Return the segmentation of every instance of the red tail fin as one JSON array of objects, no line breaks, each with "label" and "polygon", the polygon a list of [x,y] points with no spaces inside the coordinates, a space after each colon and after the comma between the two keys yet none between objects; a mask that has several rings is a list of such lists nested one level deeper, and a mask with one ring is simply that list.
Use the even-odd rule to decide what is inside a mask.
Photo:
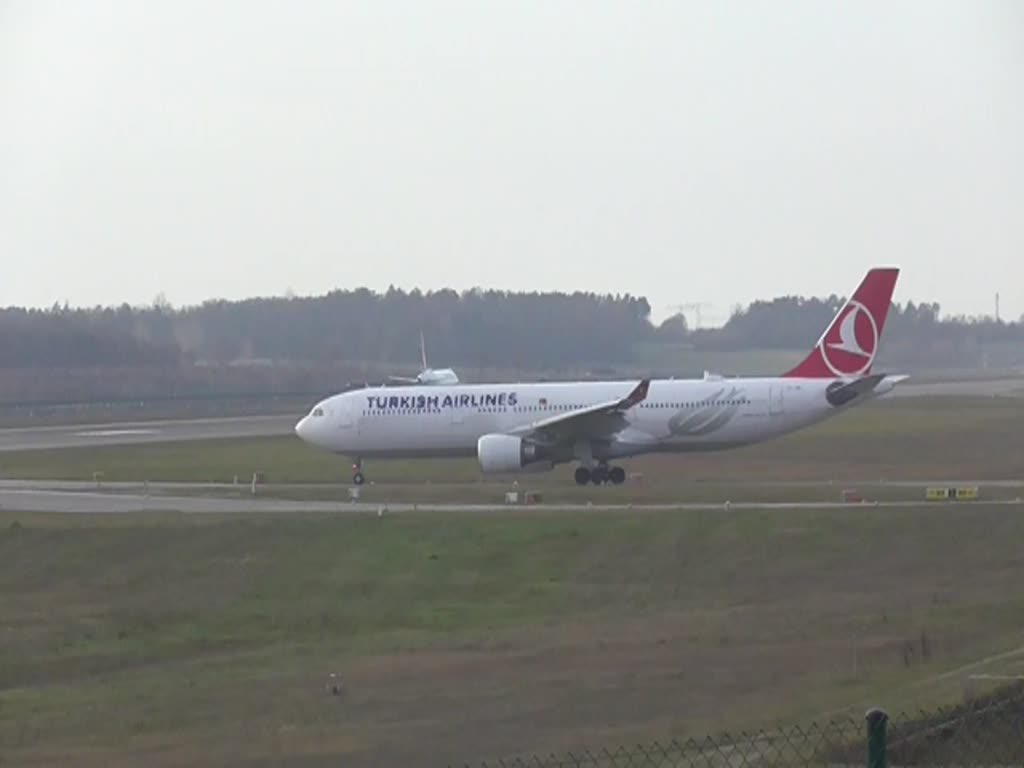
[{"label": "red tail fin", "polygon": [[869,373],[875,358],[899,272],[898,268],[876,268],[870,270],[854,294],[842,307],[806,359],[784,376],[788,377],[815,378],[830,378],[865,375]]}]

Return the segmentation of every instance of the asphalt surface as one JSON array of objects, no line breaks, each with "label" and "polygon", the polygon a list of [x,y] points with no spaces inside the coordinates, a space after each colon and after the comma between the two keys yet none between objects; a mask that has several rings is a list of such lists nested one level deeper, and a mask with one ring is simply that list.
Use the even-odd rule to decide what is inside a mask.
[{"label": "asphalt surface", "polygon": [[272,415],[190,420],[141,422],[0,429],[0,452],[11,451],[169,442],[224,438],[243,438],[292,434],[300,415]]},{"label": "asphalt surface", "polygon": [[1003,379],[938,382],[915,382],[911,379],[897,386],[886,398],[895,397],[899,398],[929,396],[1024,397],[1024,378],[1008,378]]},{"label": "asphalt surface", "polygon": [[[236,493],[250,489],[250,482],[242,477],[239,483],[226,482],[220,483],[176,481],[136,481],[29,479],[0,479],[0,492],[11,490],[62,491],[81,491],[85,492],[178,495],[207,495],[211,492],[231,491]],[[965,479],[881,480],[877,478],[848,479],[841,481],[827,478],[806,480],[754,480],[732,479],[711,484],[716,485],[801,488],[826,486],[847,487],[875,487],[910,488],[966,486],[982,486],[996,488],[1024,488],[1024,478],[992,479],[977,480]],[[347,496],[352,483],[338,482],[334,483],[279,483],[259,487],[278,493],[296,490],[307,492],[313,490],[337,492],[339,498]],[[703,481],[694,481],[696,485],[708,485]],[[450,485],[460,485],[455,481]]]},{"label": "asphalt surface", "polygon": [[[287,513],[320,512],[377,514],[458,511],[487,513],[521,510],[525,507],[494,503],[406,503],[354,502],[348,499],[346,487],[338,486],[338,500],[316,501],[263,498],[246,492],[246,488],[224,484],[166,483],[114,483],[98,485],[79,481],[39,481],[1,480],[0,485],[0,511],[69,513],[76,514],[168,512],[233,514],[242,513]],[[921,507],[923,500],[850,503],[837,501],[785,502],[724,502],[625,504],[543,504],[532,509],[605,512],[630,510],[647,511],[663,510],[700,511],[806,509],[861,509],[867,506],[884,508]],[[960,506],[1022,505],[1017,500],[985,500],[948,502]],[[987,486],[1020,486],[1020,480],[984,481]],[[215,494],[231,488],[236,495],[226,497]],[[907,481],[906,485],[921,485]]]},{"label": "asphalt surface", "polygon": [[[300,501],[253,498],[220,498],[56,490],[5,487],[0,490],[0,511],[68,513],[75,514],[169,512],[234,514],[241,513],[288,513],[321,512],[375,514],[418,513],[453,511],[488,513],[533,509],[602,512],[634,510],[639,511],[698,511],[816,509],[848,509],[853,512],[866,506],[881,508],[921,507],[923,501],[897,501],[860,503],[838,502],[811,502],[651,504],[610,504],[544,505],[536,507],[511,506],[500,504],[385,504],[342,501]],[[958,506],[1021,506],[1017,501],[981,501],[946,502]]]}]

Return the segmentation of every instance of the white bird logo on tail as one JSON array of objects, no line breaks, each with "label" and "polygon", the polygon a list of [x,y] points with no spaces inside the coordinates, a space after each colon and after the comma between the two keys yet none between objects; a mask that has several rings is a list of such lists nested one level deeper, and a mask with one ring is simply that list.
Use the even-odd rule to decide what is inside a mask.
[{"label": "white bird logo on tail", "polygon": [[[828,337],[835,338],[832,328],[821,341],[821,353],[825,363],[834,374],[840,376],[858,375],[868,370],[872,363],[877,349],[879,336],[877,324],[870,311],[858,301],[850,301],[847,311],[843,314],[838,326],[838,340],[826,341]],[[860,327],[869,329],[870,337],[864,339],[865,345],[858,337],[858,319],[861,315],[867,319],[867,324]],[[862,359],[857,363],[848,358],[844,359],[844,354]]]}]

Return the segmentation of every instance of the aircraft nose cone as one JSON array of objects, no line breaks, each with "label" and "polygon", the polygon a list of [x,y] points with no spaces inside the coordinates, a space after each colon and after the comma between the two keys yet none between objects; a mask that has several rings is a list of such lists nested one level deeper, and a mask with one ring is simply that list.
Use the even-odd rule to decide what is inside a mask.
[{"label": "aircraft nose cone", "polygon": [[294,430],[297,436],[302,439],[307,439],[308,427],[308,417],[304,417],[298,421],[294,428]]}]

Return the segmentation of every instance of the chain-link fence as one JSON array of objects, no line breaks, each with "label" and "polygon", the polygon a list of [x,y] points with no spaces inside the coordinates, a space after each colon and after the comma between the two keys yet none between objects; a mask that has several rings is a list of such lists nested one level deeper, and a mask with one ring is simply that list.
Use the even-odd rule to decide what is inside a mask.
[{"label": "chain-link fence", "polygon": [[1015,686],[962,706],[911,715],[890,716],[881,710],[870,710],[865,718],[841,717],[807,725],[722,735],[592,751],[583,750],[561,754],[523,756],[472,764],[484,768],[822,768],[906,766],[983,766],[990,768],[1024,765],[1024,686]]},{"label": "chain-link fence", "polygon": [[912,718],[894,718],[889,725],[887,736],[887,755],[891,764],[905,766],[1024,766],[1024,687],[1018,685],[986,698],[960,707],[939,710]]}]

